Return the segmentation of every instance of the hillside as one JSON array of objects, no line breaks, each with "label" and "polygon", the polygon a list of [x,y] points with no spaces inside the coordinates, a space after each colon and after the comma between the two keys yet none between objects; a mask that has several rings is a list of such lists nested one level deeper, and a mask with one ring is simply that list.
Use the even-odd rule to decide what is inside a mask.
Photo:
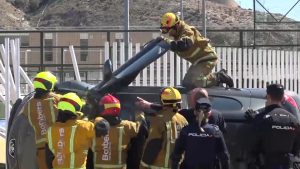
[{"label": "hillside", "polygon": [[0,30],[9,30],[14,29],[12,30],[19,29],[27,29],[31,26],[29,26],[29,22],[25,19],[25,13],[21,10],[20,10],[15,7],[10,3],[9,3],[4,0],[0,0],[0,22]]},{"label": "hillside", "polygon": [[[0,0],[1,9],[7,9],[1,11],[3,15],[8,16],[0,18],[0,28],[5,29],[19,29],[28,28],[30,23],[31,29],[38,28],[56,29],[63,28],[85,28],[108,29],[123,29],[124,21],[123,22],[124,12],[124,0],[8,0],[11,4],[4,0]],[[253,10],[240,8],[234,0],[206,0],[207,8],[207,25],[208,29],[253,29]],[[130,29],[157,29],[160,25],[159,21],[162,14],[169,11],[174,12],[180,11],[180,0],[174,0],[170,1],[162,0],[130,0]],[[183,17],[187,24],[198,26],[201,30],[202,20],[202,12],[201,14],[202,5],[201,0],[191,0],[187,1],[183,1],[184,10]],[[286,34],[278,33],[260,33],[256,40],[265,43],[289,44],[294,42],[297,37],[294,33]],[[211,33],[207,35],[217,45],[239,45],[239,32],[235,33]],[[244,44],[250,44],[253,38],[253,33],[243,35],[249,40]],[[267,28],[278,28],[278,26],[268,26]],[[281,17],[280,13],[274,15]],[[263,12],[260,16],[266,16]],[[291,27],[283,25],[287,28]]]},{"label": "hillside", "polygon": [[[76,27],[80,26],[97,27],[103,27],[107,26],[114,27],[123,26],[124,4],[124,0],[70,0],[66,1],[52,0],[45,3],[39,9],[32,12],[27,12],[27,17],[30,21],[33,27]],[[208,26],[213,28],[218,27],[248,27],[251,25],[252,17],[252,13],[251,11],[239,8],[234,0],[214,0],[212,1],[207,1],[207,8]],[[130,6],[130,26],[158,27],[160,16],[164,13],[168,11],[176,12],[180,11],[179,6],[179,1],[151,0],[132,0]],[[193,25],[201,25],[201,20],[202,16],[198,8],[202,9],[201,4],[198,4],[198,0],[191,0],[184,3],[184,17],[187,22]]]}]

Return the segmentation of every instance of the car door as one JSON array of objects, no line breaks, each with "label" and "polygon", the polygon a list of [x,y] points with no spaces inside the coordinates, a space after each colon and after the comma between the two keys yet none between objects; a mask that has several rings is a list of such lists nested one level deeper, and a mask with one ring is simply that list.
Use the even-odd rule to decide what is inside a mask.
[{"label": "car door", "polygon": [[226,133],[224,133],[225,140],[230,154],[231,162],[231,168],[236,169],[247,169],[247,160],[249,159],[248,148],[250,143],[247,141],[251,139],[249,139],[247,134],[250,129],[249,125],[245,122],[244,113],[251,105],[251,94],[249,90],[245,89],[234,89],[217,88],[213,89],[208,89],[209,96],[212,103],[213,108],[219,110],[223,115],[225,119],[226,123]]}]

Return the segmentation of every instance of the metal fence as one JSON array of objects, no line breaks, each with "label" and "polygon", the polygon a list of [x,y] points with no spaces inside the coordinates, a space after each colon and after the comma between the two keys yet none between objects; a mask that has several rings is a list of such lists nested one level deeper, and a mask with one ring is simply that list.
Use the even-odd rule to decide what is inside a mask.
[{"label": "metal fence", "polygon": [[[298,70],[300,70],[300,52],[296,51],[274,50],[246,48],[240,48],[216,47],[217,54],[221,57],[215,69],[215,71],[225,68],[234,81],[234,87],[243,88],[260,88],[265,87],[269,83],[281,83],[289,90],[299,93],[300,74]],[[183,78],[190,64],[183,59],[179,58],[172,52],[167,52],[165,55],[150,65],[140,73],[131,85],[140,86],[173,86],[180,85]],[[121,43],[119,47],[118,47],[117,43],[113,43],[112,55],[111,59],[113,64],[113,68],[115,69],[124,63],[124,53],[117,50],[120,48],[124,48],[124,43]],[[129,58],[140,50],[141,46],[138,42],[134,47],[130,45],[130,49],[135,48],[129,56]],[[105,51],[109,52],[108,43]]]},{"label": "metal fence", "polygon": [[[74,73],[70,59],[69,45],[73,45],[77,56],[80,73],[82,80],[90,83],[95,84],[102,80],[102,66],[106,57],[110,57],[113,61],[115,69],[140,50],[146,42],[160,35],[158,28],[149,30],[130,30],[130,39],[131,43],[127,46],[122,42],[122,36],[125,30],[43,30],[21,31],[0,31],[0,44],[3,37],[17,37],[21,38],[21,65],[31,78],[40,70],[49,70],[55,73],[60,81],[64,81],[74,79]],[[254,35],[253,30],[207,30],[210,39],[220,57],[220,61],[216,68],[216,71],[222,68],[227,69],[229,74],[234,78],[235,83],[235,87],[265,87],[267,82],[276,82],[283,83],[289,89],[299,92],[298,57],[299,44],[298,43],[298,36],[291,35],[298,35],[300,29],[292,30],[259,30],[256,34],[256,44],[253,43]],[[146,86],[155,85],[179,85],[189,65],[187,62],[177,57],[171,51],[164,56],[149,66],[144,70],[131,85],[142,85]],[[272,33],[278,35],[290,35],[289,43],[281,42],[273,42],[271,38],[265,37],[273,37]],[[80,40],[88,38],[88,44],[82,45]],[[25,93],[29,87],[24,84],[22,88]],[[82,53],[86,53],[86,60],[81,60]],[[124,54],[126,49],[130,51],[128,56]],[[50,52],[52,57],[49,61],[47,58]],[[53,41],[49,45],[49,38]]]}]

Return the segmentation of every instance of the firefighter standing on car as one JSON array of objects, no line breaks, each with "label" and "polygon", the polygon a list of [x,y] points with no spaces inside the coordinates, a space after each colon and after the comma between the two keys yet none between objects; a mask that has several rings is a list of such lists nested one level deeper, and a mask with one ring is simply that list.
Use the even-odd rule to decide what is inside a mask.
[{"label": "firefighter standing on car", "polygon": [[49,127],[47,135],[48,143],[46,146],[46,151],[48,168],[59,169],[69,168],[72,169],[85,169],[86,165],[88,150],[92,146],[92,142],[95,136],[95,132],[94,125],[92,122],[82,120],[78,120],[79,111],[81,110],[82,106],[82,102],[80,98],[74,93],[66,93],[60,100],[58,104],[58,108],[59,112],[58,114],[57,121],[50,127]]},{"label": "firefighter standing on car", "polygon": [[[139,127],[139,123],[137,123],[125,120],[121,120],[120,116],[121,106],[120,101],[115,97],[110,94],[108,94],[100,99],[99,103],[100,115],[102,117],[96,117],[95,122],[100,120],[105,119],[109,122],[110,128],[107,135],[103,137],[95,138],[93,142],[94,160],[94,168],[105,169],[115,168],[116,169],[126,169],[127,152],[130,148],[132,139],[137,136]],[[138,154],[142,154],[142,148],[139,153],[138,151],[134,154],[138,159]],[[131,169],[138,169],[138,166],[131,166]]]},{"label": "firefighter standing on car", "polygon": [[253,145],[252,152],[254,157],[259,157],[257,160],[260,168],[267,169],[288,169],[290,164],[290,159],[294,156],[298,156],[300,147],[300,136],[299,123],[296,117],[281,107],[281,103],[284,97],[284,89],[282,85],[278,84],[272,84],[267,86],[266,105],[265,109],[261,112],[257,113],[251,110],[247,110],[246,114],[248,118],[252,117],[253,130],[253,134],[252,139]]},{"label": "firefighter standing on car", "polygon": [[[216,159],[220,161],[222,169],[229,169],[229,155],[222,133],[216,125],[209,124],[208,121],[209,112],[211,108],[211,103],[206,97],[198,99],[194,110],[195,118],[196,118],[194,122],[183,128],[176,142],[174,150],[171,157],[172,161],[172,169],[215,169],[216,166],[218,166]],[[182,163],[180,164],[183,154],[184,156]]]},{"label": "firefighter standing on car", "polygon": [[31,126],[33,127],[35,134],[35,140],[37,151],[37,161],[39,169],[47,169],[45,158],[45,146],[47,135],[47,129],[56,121],[57,113],[57,103],[61,97],[53,92],[54,87],[57,81],[56,77],[51,73],[47,71],[44,72],[41,72],[36,75],[33,81],[33,84],[35,92],[33,99],[30,100],[24,108],[23,112],[27,117]]},{"label": "firefighter standing on car", "polygon": [[175,141],[178,137],[180,131],[187,123],[186,119],[181,115],[177,112],[180,108],[181,104],[181,96],[180,92],[176,89],[172,87],[163,88],[160,96],[163,107],[157,114],[149,119],[150,123],[149,135],[145,145],[145,147],[141,163],[141,169],[145,169],[160,168],[164,169],[171,168],[170,154],[172,153],[174,147]]},{"label": "firefighter standing on car", "polygon": [[194,27],[190,26],[183,21],[179,19],[179,17],[173,13],[168,12],[163,15],[161,19],[161,32],[170,36],[174,38],[174,40],[166,39],[166,41],[170,44],[171,50],[175,52],[177,55],[193,64],[188,70],[182,82],[183,86],[190,88],[201,87],[209,87],[218,85],[221,83],[226,83],[229,87],[233,87],[233,81],[231,77],[227,75],[225,70],[222,70],[216,73],[211,73],[216,65],[218,60],[218,56],[213,48],[210,44],[208,39],[202,36],[198,30]]}]

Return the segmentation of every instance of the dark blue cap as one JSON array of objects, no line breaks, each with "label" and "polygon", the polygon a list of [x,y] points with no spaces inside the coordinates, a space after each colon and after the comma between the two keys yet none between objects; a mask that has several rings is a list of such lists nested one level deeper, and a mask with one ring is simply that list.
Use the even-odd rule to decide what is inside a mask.
[{"label": "dark blue cap", "polygon": [[267,86],[267,94],[270,95],[274,96],[275,95],[283,95],[284,93],[284,89],[283,85],[279,84],[271,84]]}]

